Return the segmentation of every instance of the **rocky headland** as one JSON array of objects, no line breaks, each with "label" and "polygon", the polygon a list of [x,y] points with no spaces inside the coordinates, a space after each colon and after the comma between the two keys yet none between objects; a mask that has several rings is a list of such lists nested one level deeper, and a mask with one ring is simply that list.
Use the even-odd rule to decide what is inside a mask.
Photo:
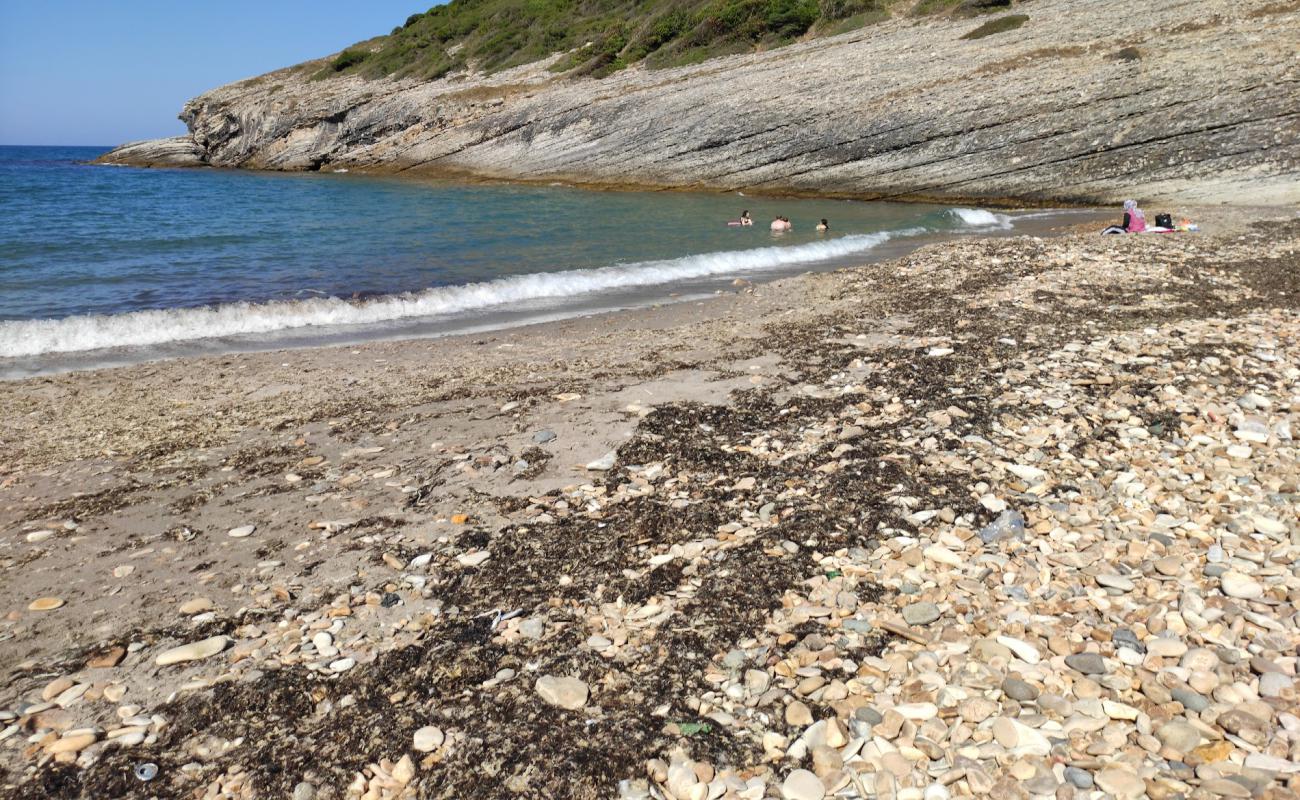
[{"label": "rocky headland", "polygon": [[1300,420],[1300,227],[1293,215],[1204,235],[989,239],[932,244],[898,261],[752,286],[713,299],[474,337],[182,360],[0,383],[0,675],[0,798],[666,798],[670,800],[874,798],[1292,798],[1300,788],[1300,523],[1296,428]]},{"label": "rocky headland", "polygon": [[187,103],[180,115],[191,131],[184,137],[126,145],[103,158],[106,163],[383,172],[614,186],[679,187],[900,199],[1107,203],[1129,196],[1161,201],[1274,204],[1300,200],[1300,73],[1296,56],[1300,3],[1275,0],[1128,3],[1118,0],[1018,3],[1014,10],[1029,17],[1020,27],[980,38],[965,39],[985,18],[901,16],[842,35],[670,69],[650,70],[637,66],[600,79],[572,77],[548,69],[556,58],[490,75],[459,72],[434,81],[320,75],[326,59],[217,88]]}]

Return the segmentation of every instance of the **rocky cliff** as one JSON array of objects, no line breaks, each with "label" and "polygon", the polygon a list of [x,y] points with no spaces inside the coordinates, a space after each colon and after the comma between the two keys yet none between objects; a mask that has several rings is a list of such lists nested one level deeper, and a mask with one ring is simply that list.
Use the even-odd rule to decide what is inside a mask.
[{"label": "rocky cliff", "polygon": [[840,36],[663,71],[633,68],[602,79],[557,76],[543,62],[488,76],[452,75],[433,82],[345,77],[312,80],[323,62],[313,62],[212,90],[183,107],[189,136],[122,146],[104,161],[141,165],[203,165],[285,170],[324,169],[618,185],[803,193],[875,198],[1111,202],[1126,196],[1187,202],[1290,203],[1300,201],[1300,6],[1296,0],[1155,0],[1136,4],[1119,0],[1033,0],[1016,9],[1030,18],[1019,28],[976,39],[963,38],[984,19],[899,18]]}]

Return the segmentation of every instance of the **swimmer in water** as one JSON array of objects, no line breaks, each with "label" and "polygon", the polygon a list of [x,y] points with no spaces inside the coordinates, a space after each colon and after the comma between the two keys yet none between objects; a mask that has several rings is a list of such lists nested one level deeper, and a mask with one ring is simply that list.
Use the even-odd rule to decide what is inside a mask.
[{"label": "swimmer in water", "polygon": [[829,225],[827,219],[823,218],[820,222],[816,227],[817,232],[824,232],[829,231]]},{"label": "swimmer in water", "polygon": [[753,221],[748,210],[743,210],[739,220],[741,226],[753,226]]}]

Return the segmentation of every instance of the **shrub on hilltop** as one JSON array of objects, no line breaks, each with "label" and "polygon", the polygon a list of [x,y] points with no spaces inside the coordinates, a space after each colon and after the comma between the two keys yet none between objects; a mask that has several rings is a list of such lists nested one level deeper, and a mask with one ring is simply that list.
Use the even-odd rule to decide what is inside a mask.
[{"label": "shrub on hilltop", "polygon": [[605,74],[642,61],[654,68],[697,62],[718,55],[780,46],[805,36],[837,33],[889,17],[891,4],[910,8],[899,0],[653,0],[454,0],[411,17],[389,34],[356,45],[340,53],[317,77],[324,78],[341,73],[434,79],[452,70],[471,67],[488,73],[535,61],[557,53],[568,53],[554,66],[557,71],[573,70],[581,74]]}]

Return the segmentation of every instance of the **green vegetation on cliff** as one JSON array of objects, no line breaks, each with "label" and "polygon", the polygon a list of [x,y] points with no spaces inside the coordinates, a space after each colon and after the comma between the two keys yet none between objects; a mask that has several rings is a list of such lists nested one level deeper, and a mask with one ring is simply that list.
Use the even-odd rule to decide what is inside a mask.
[{"label": "green vegetation on cliff", "polygon": [[888,17],[889,0],[593,0],[456,0],[412,16],[391,34],[358,44],[340,54],[317,77],[354,72],[370,77],[393,75],[431,79],[468,65],[490,72],[534,61],[558,52],[570,53],[555,68],[586,74],[604,74],[641,61],[654,68],[694,62],[716,56],[785,44],[807,34],[837,33]]}]

